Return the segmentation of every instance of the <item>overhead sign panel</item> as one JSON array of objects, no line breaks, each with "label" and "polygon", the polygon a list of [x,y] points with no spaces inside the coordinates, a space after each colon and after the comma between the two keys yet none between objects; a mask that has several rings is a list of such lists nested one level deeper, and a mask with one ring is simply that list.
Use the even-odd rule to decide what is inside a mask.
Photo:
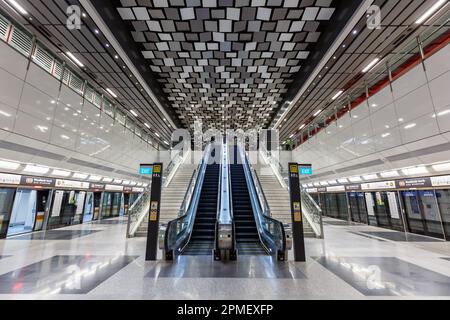
[{"label": "overhead sign panel", "polygon": [[153,173],[153,165],[145,164],[141,164],[140,167],[139,174],[144,175],[152,175]]}]

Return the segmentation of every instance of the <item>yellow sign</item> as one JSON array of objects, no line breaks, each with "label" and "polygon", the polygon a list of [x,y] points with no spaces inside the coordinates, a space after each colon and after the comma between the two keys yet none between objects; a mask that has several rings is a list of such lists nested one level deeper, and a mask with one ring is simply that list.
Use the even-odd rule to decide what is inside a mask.
[{"label": "yellow sign", "polygon": [[302,222],[302,219],[301,206],[300,202],[295,202],[293,203],[294,215],[294,222]]},{"label": "yellow sign", "polygon": [[156,201],[152,202],[151,201],[150,216],[150,221],[157,221],[158,219],[157,211],[158,207],[158,202]]},{"label": "yellow sign", "polygon": [[290,165],[290,169],[291,173],[298,173],[298,166],[296,165]]},{"label": "yellow sign", "polygon": [[161,173],[161,166],[159,165],[155,165],[153,169],[153,172],[156,173]]}]

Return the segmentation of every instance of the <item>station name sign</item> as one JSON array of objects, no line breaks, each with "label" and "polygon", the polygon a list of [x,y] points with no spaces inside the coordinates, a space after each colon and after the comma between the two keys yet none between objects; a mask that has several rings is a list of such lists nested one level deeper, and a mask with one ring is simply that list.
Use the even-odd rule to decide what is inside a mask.
[{"label": "station name sign", "polygon": [[310,188],[305,191],[312,193],[341,192],[358,192],[371,191],[382,190],[405,189],[430,188],[437,187],[450,187],[450,176],[438,176],[434,177],[415,178],[407,179],[403,179],[360,184],[342,185],[326,187]]}]

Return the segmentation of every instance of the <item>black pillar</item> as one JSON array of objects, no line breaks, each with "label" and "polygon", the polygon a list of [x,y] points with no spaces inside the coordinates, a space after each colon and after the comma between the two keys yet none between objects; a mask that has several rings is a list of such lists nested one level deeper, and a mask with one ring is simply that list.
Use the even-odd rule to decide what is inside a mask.
[{"label": "black pillar", "polygon": [[305,262],[306,260],[304,237],[303,222],[303,217],[302,212],[300,187],[299,174],[299,168],[298,164],[294,163],[289,163],[289,183],[291,207],[292,221],[292,230],[294,257],[295,261]]},{"label": "black pillar", "polygon": [[163,163],[157,163],[153,165],[151,188],[150,201],[150,210],[149,215],[147,240],[146,253],[146,261],[154,261],[157,259],[158,241],[159,231],[160,209],[161,201],[162,183]]}]

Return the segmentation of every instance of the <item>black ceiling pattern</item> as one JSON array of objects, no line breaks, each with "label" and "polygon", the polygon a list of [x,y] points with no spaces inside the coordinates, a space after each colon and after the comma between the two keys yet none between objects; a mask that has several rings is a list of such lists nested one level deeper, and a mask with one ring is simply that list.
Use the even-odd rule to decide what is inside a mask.
[{"label": "black ceiling pattern", "polygon": [[148,61],[167,98],[184,126],[192,129],[195,120],[202,120],[204,127],[213,128],[251,129],[267,128],[294,80],[295,76],[308,61],[308,57],[321,37],[323,26],[329,22],[336,10],[331,0],[119,0],[117,10],[123,20],[131,25],[132,36],[142,47],[142,54]]}]

